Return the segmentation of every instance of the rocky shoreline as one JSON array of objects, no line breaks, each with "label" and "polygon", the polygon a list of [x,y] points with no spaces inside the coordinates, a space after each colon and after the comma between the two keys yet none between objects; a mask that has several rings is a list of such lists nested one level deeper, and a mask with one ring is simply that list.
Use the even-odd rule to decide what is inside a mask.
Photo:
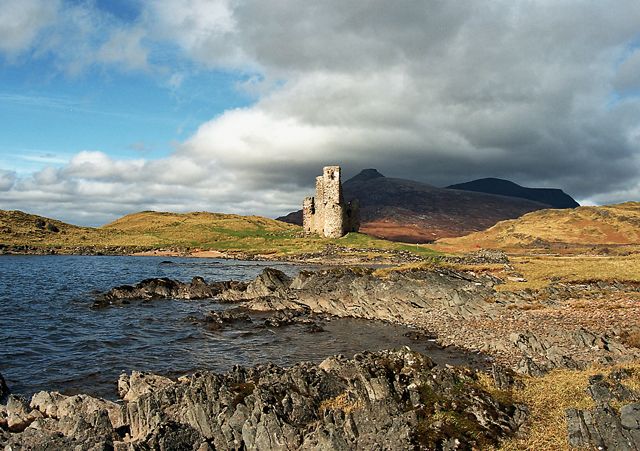
[{"label": "rocky shoreline", "polygon": [[0,407],[0,444],[7,449],[104,449],[126,450],[153,449],[169,450],[178,449],[208,450],[267,449],[477,449],[495,445],[500,438],[516,433],[526,419],[526,407],[498,399],[485,389],[474,372],[460,368],[437,366],[426,356],[407,350],[357,354],[353,359],[332,357],[317,365],[301,363],[285,369],[272,365],[263,365],[248,369],[237,367],[225,374],[197,373],[174,381],[160,376],[138,373],[122,376],[118,382],[122,402],[116,403],[83,395],[65,396],[55,392],[39,392],[28,402],[10,395],[6,404]]},{"label": "rocky shoreline", "polygon": [[[411,326],[433,335],[441,345],[458,347],[473,352],[486,354],[498,362],[526,375],[538,375],[554,368],[583,368],[592,363],[611,364],[640,359],[640,349],[626,344],[624,331],[615,325],[625,324],[625,331],[640,327],[640,307],[630,300],[624,308],[610,309],[596,301],[609,291],[640,293],[640,284],[609,284],[555,285],[539,291],[501,292],[495,289],[502,281],[493,276],[458,271],[445,267],[431,269],[382,272],[367,268],[336,268],[314,271],[303,271],[293,279],[278,270],[267,268],[251,283],[227,281],[208,284],[201,278],[185,283],[164,279],[150,279],[133,286],[117,287],[100,296],[94,303],[95,308],[125,304],[133,300],[214,298],[218,302],[235,304],[240,309],[269,312],[279,311],[381,320]],[[566,305],[577,298],[594,300],[594,308],[582,317]]]},{"label": "rocky shoreline", "polygon": [[[481,354],[493,361],[492,388],[486,385],[476,370],[437,365],[427,357],[407,349],[358,354],[351,360],[341,357],[329,358],[319,365],[302,363],[286,369],[267,364],[250,369],[236,367],[228,374],[198,373],[175,380],[136,372],[119,380],[121,402],[115,403],[80,395],[73,397],[44,392],[34,395],[30,403],[10,395],[0,409],[0,445],[32,448],[51,443],[53,447],[87,449],[485,449],[518,432],[527,424],[527,409],[509,396],[519,377],[540,376],[554,369],[584,369],[595,363],[607,365],[640,361],[640,350],[628,339],[629,331],[640,327],[640,307],[632,299],[613,310],[608,302],[611,293],[640,294],[639,284],[616,282],[611,283],[553,284],[544,289],[507,292],[495,290],[502,282],[498,277],[436,266],[427,269],[379,270],[368,268],[335,268],[303,272],[292,278],[270,267],[249,283],[231,281],[210,283],[199,277],[187,283],[164,279],[149,279],[132,286],[119,286],[97,297],[93,308],[123,307],[132,302],[152,302],[157,299],[209,299],[230,305],[226,311],[212,313],[197,321],[213,328],[233,327],[234,322],[247,320],[246,311],[270,312],[274,327],[300,322],[322,328],[313,320],[324,315],[388,321],[416,327],[416,335],[434,336],[441,345]],[[589,387],[597,409],[567,410],[568,438],[572,446],[640,450],[640,391],[626,384],[624,373],[594,379]],[[590,300],[589,310],[572,308],[577,298]]]}]

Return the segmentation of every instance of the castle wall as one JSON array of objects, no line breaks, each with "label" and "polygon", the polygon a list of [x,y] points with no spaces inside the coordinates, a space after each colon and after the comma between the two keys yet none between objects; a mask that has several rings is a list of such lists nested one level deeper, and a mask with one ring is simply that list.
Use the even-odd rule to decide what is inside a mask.
[{"label": "castle wall", "polygon": [[341,171],[339,166],[328,166],[323,169],[323,175],[316,178],[316,196],[305,198],[303,202],[303,226],[305,233],[314,233],[331,238],[338,238],[351,231],[357,231],[359,227],[359,206],[357,201],[345,204],[342,193],[341,178]]},{"label": "castle wall", "polygon": [[324,204],[323,233],[325,237],[334,238],[339,238],[345,234],[344,225],[344,203],[342,200],[341,179],[340,168],[337,166],[324,167],[323,181],[324,197]]}]

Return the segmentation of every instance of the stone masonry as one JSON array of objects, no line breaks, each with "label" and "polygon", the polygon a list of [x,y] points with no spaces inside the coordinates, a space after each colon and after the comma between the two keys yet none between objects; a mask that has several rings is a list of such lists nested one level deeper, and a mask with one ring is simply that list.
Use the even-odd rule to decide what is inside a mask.
[{"label": "stone masonry", "polygon": [[350,232],[358,231],[360,223],[359,216],[359,207],[357,199],[346,204],[342,195],[341,170],[339,166],[328,166],[323,168],[323,175],[316,178],[316,196],[305,198],[303,204],[303,226],[305,233],[316,233],[327,238],[339,238]]}]

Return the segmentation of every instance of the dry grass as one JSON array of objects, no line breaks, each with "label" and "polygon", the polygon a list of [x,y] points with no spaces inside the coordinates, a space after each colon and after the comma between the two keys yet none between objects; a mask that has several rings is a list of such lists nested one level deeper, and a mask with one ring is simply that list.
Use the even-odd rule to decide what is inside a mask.
[{"label": "dry grass", "polygon": [[621,339],[622,343],[629,347],[640,348],[640,329],[636,329],[624,331],[621,335]]},{"label": "dry grass", "polygon": [[[139,250],[170,249],[175,250],[214,251],[284,257],[300,254],[321,252],[329,245],[357,249],[363,249],[368,252],[353,255],[379,256],[388,251],[406,251],[425,256],[436,253],[427,247],[386,241],[357,233],[351,233],[341,239],[328,239],[317,236],[303,236],[301,227],[267,218],[256,216],[245,216],[203,212],[187,213],[183,214],[147,211],[128,215],[100,228],[80,227],[25,213],[0,210],[0,245],[25,246],[71,252],[76,248],[123,248]],[[47,229],[49,223],[55,225],[58,231],[54,232]]]},{"label": "dry grass", "polygon": [[[588,409],[595,407],[593,402],[586,392],[589,377],[598,374],[607,374],[615,368],[627,368],[633,370],[632,377],[624,381],[624,384],[636,390],[640,389],[640,362],[612,367],[595,367],[584,371],[556,370],[540,378],[523,378],[524,388],[515,390],[511,395],[515,402],[526,404],[530,408],[529,429],[522,437],[515,437],[505,440],[500,446],[499,450],[534,450],[538,451],[547,450],[570,450],[567,439],[567,428],[565,412],[567,408]],[[494,387],[493,392],[498,391]]]},{"label": "dry grass", "polygon": [[426,270],[427,271],[452,267],[448,263],[440,261],[436,259],[426,261],[382,268],[376,269],[373,273],[374,276],[381,278],[386,278],[395,273],[418,271]]},{"label": "dry grass", "polygon": [[341,394],[334,398],[329,399],[322,401],[319,408],[320,412],[331,411],[341,411],[347,414],[362,408],[361,401],[351,399],[350,394],[346,392]]},{"label": "dry grass", "polygon": [[628,202],[622,204],[598,207],[580,207],[575,209],[557,210],[543,210],[532,212],[514,220],[502,221],[489,229],[458,238],[450,238],[439,240],[437,244],[445,251],[467,251],[482,248],[508,249],[515,252],[541,248],[556,247],[560,244],[583,247],[596,245],[601,246],[637,245],[640,241],[640,202]]},{"label": "dry grass", "polygon": [[526,288],[536,289],[543,288],[553,281],[560,282],[572,282],[576,283],[594,281],[623,281],[640,282],[640,255],[635,254],[627,256],[601,257],[576,256],[570,257],[511,257],[511,261],[515,270],[523,274],[527,282],[508,282],[499,286],[498,290],[518,290]]}]

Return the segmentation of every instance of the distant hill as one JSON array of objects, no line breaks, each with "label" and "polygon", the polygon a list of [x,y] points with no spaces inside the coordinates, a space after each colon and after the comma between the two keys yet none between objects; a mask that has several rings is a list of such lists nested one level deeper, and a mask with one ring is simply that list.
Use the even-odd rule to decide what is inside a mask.
[{"label": "distant hill", "polygon": [[[0,253],[56,253],[67,254],[90,253],[125,254],[139,252],[155,251],[180,253],[192,251],[246,258],[254,256],[270,256],[285,257],[323,252],[328,245],[337,244],[344,248],[367,249],[367,254],[385,256],[387,251],[409,251],[424,255],[432,255],[433,251],[426,248],[380,240],[366,235],[354,233],[336,240],[327,238],[302,236],[300,227],[264,217],[203,212],[175,213],[147,211],[128,215],[102,227],[79,227],[59,221],[18,211],[0,211]],[[380,249],[378,253],[369,251],[373,248]]]},{"label": "distant hill", "polygon": [[602,245],[636,245],[640,243],[640,202],[628,202],[623,204],[595,207],[580,207],[573,209],[535,211],[513,220],[502,221],[487,230],[471,234],[463,237],[442,239],[437,244],[461,249],[484,248],[510,249],[523,248],[543,248],[560,244],[577,246]]},{"label": "distant hill", "polygon": [[47,242],[52,240],[61,242],[67,240],[70,235],[79,236],[86,232],[92,232],[90,228],[79,227],[56,220],[15,210],[0,210],[0,243],[34,243]]},{"label": "distant hill", "polygon": [[[461,236],[476,231],[483,230],[502,220],[515,218],[532,211],[549,208],[549,205],[525,199],[460,190],[438,188],[428,184],[409,180],[385,177],[375,169],[367,169],[343,183],[344,195],[347,201],[356,198],[360,200],[362,225],[360,230],[364,233],[391,240],[420,243],[429,242],[445,237]],[[277,219],[301,225],[302,218],[301,210]]]},{"label": "distant hill", "polygon": [[573,198],[560,189],[542,188],[527,188],[510,181],[496,178],[484,178],[476,180],[448,186],[447,188],[507,196],[522,198],[546,204],[554,208],[561,209],[578,207],[579,205]]}]

